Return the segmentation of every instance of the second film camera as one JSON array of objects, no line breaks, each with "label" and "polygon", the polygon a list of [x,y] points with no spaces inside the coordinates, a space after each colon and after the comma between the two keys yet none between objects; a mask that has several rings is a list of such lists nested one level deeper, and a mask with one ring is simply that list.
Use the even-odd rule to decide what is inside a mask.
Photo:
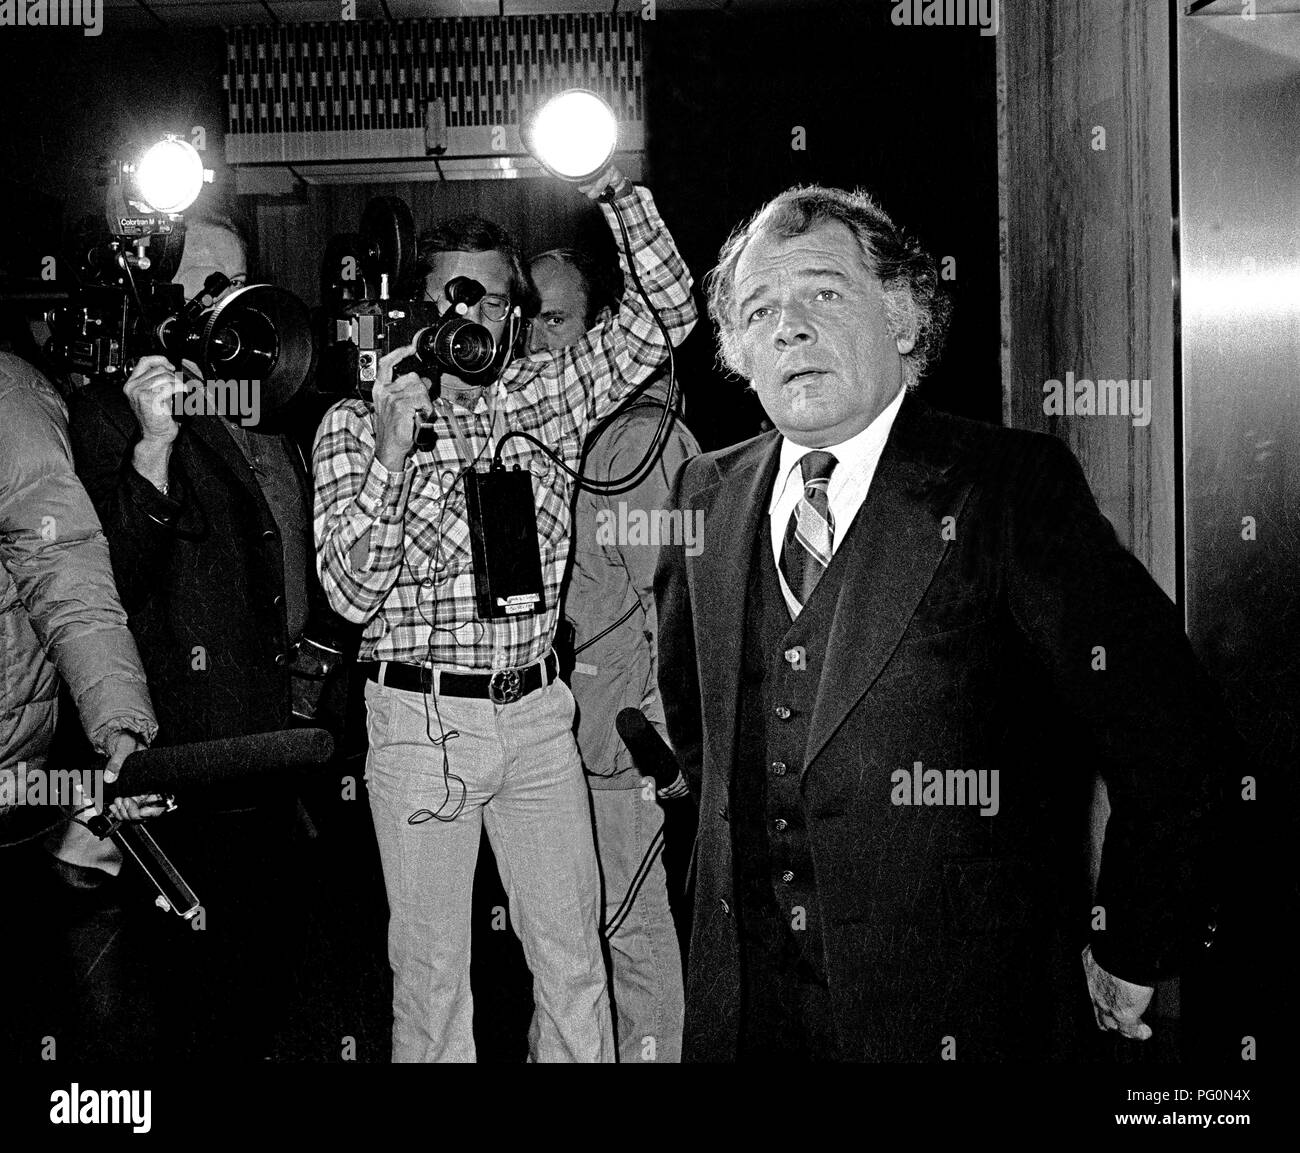
[{"label": "second film camera", "polygon": [[325,332],[326,345],[334,345],[333,368],[339,391],[351,391],[371,402],[380,358],[395,349],[414,344],[414,353],[399,364],[394,375],[413,370],[433,381],[431,396],[438,396],[440,374],[447,372],[470,384],[490,384],[509,360],[509,341],[498,342],[487,328],[467,318],[465,312],[476,305],[486,291],[480,283],[466,277],[456,277],[443,288],[450,307],[440,311],[434,302],[424,299],[424,287],[416,272],[413,222],[409,208],[399,197],[381,197],[369,202],[362,216],[360,233],[336,237],[327,250],[321,285],[329,317]]},{"label": "second film camera", "polygon": [[261,412],[271,414],[287,405],[308,378],[314,356],[307,308],[292,293],[264,283],[240,287],[222,296],[232,282],[221,272],[209,275],[201,293],[187,303],[182,285],[170,282],[180,264],[185,234],[185,211],[201,191],[205,173],[193,147],[170,134],[135,161],[118,163],[107,191],[105,209],[109,236],[88,232],[73,261],[73,275],[57,306],[45,313],[51,336],[46,352],[60,369],[95,380],[125,381],[141,356],[164,353],[177,367],[188,361],[207,379],[222,377],[256,382]]}]

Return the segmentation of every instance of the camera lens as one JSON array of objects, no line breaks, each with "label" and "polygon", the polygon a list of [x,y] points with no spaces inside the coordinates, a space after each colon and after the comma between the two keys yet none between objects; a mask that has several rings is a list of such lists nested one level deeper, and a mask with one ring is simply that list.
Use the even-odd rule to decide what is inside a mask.
[{"label": "camera lens", "polygon": [[441,369],[457,374],[482,372],[492,364],[496,350],[495,342],[491,334],[485,327],[461,317],[453,317],[420,333],[416,341],[416,352],[422,361],[435,364]]}]

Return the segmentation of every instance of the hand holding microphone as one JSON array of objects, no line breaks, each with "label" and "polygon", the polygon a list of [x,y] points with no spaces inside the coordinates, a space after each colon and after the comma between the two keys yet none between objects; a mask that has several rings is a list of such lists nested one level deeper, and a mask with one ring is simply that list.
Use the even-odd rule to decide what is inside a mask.
[{"label": "hand holding microphone", "polygon": [[[168,802],[159,793],[136,796],[116,796],[109,809],[118,820],[142,821],[169,811]],[[128,756],[146,746],[134,733],[120,731],[113,737],[110,748],[110,756],[105,766],[104,783],[109,784],[115,783],[122,765]]]},{"label": "hand holding microphone", "polygon": [[652,777],[656,783],[659,799],[674,799],[689,795],[689,789],[676,757],[639,708],[627,707],[620,711],[616,718],[616,730],[631,754],[638,769]]}]

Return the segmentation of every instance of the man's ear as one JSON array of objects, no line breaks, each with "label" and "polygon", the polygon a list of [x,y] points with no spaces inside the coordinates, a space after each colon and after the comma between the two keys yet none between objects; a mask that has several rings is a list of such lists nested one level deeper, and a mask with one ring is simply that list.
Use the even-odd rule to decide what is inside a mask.
[{"label": "man's ear", "polygon": [[599,311],[594,320],[593,327],[598,327],[602,325],[612,318],[613,312],[609,306],[605,306]]}]

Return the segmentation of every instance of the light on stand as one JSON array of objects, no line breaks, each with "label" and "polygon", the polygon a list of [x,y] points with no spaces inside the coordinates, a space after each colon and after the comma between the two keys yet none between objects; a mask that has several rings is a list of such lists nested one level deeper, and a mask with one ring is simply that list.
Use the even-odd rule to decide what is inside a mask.
[{"label": "light on stand", "polygon": [[617,144],[618,128],[616,117],[608,104],[593,92],[583,89],[569,89],[548,100],[537,109],[525,127],[524,141],[530,153],[551,173],[563,179],[579,183],[598,175],[611,161]]},{"label": "light on stand", "polygon": [[205,179],[203,164],[198,152],[186,141],[170,135],[147,149],[138,164],[124,166],[124,175],[129,174],[133,185],[133,200],[138,200],[149,211],[164,214],[181,213],[197,199]]}]

